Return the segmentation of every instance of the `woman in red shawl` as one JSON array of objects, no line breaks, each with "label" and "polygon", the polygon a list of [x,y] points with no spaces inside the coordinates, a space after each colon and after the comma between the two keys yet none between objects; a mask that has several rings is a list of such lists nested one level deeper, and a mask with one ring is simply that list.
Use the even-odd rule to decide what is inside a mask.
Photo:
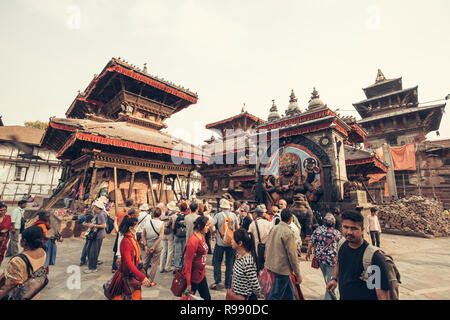
[{"label": "woman in red shawl", "polygon": [[140,264],[140,247],[135,237],[138,219],[125,216],[119,228],[119,232],[124,235],[120,245],[121,261],[121,265],[114,275],[108,290],[108,294],[111,300],[142,300],[141,291],[141,285],[148,286],[148,288],[151,284],[150,280],[145,276],[147,275],[138,269]]},{"label": "woman in red shawl", "polygon": [[0,266],[2,262],[3,261],[9,239],[12,226],[11,223],[11,218],[8,214],[6,216],[7,208],[6,204],[1,203],[0,206]]}]

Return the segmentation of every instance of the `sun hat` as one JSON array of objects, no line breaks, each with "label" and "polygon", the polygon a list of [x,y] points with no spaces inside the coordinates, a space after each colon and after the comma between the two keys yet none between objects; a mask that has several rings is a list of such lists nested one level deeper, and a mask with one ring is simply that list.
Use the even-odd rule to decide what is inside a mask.
[{"label": "sun hat", "polygon": [[230,203],[227,199],[221,199],[220,202],[220,208],[225,209],[229,209],[231,208]]},{"label": "sun hat", "polygon": [[167,206],[167,208],[171,211],[179,211],[179,207],[177,205],[175,201],[170,201]]},{"label": "sun hat", "polygon": [[97,200],[93,202],[92,206],[94,206],[99,208],[103,210],[105,210],[105,204],[99,199],[97,199]]},{"label": "sun hat", "polygon": [[139,208],[139,210],[144,211],[148,211],[150,209],[147,203],[142,204]]}]

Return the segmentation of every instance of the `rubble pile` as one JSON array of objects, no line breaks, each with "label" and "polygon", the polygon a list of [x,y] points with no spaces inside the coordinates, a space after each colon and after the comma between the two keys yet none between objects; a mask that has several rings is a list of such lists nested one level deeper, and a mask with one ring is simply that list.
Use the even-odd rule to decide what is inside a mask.
[{"label": "rubble pile", "polygon": [[382,229],[388,229],[396,231],[422,234],[423,235],[429,235],[437,237],[444,237],[450,235],[449,225],[450,223],[450,216],[444,213],[442,202],[420,196],[413,196],[401,199],[388,205],[377,206],[379,219]]}]

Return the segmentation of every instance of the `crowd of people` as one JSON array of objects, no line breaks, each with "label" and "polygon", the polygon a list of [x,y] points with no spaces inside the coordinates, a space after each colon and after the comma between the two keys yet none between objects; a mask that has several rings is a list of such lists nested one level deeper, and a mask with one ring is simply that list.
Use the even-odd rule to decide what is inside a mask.
[{"label": "crowd of people", "polygon": [[[303,280],[299,262],[302,254],[301,224],[283,199],[268,212],[264,204],[250,206],[247,202],[231,201],[225,198],[220,200],[218,211],[214,212],[209,202],[185,199],[177,202],[159,203],[154,209],[145,204],[136,207],[131,199],[126,201],[126,206],[111,218],[106,210],[105,202],[98,198],[80,220],[87,227],[86,240],[81,253],[80,266],[88,265],[84,272],[88,274],[98,272],[97,265],[104,263],[98,259],[105,236],[114,229],[116,233],[113,250],[112,278],[104,286],[105,294],[110,300],[126,299],[141,300],[141,286],[152,287],[159,285],[155,282],[157,272],[181,273],[186,281],[185,296],[199,295],[201,299],[211,300],[210,290],[226,290],[226,298],[234,300],[287,300],[304,299],[300,285]],[[339,286],[339,299],[392,299],[392,281],[395,275],[384,253],[379,250],[381,228],[374,208],[366,221],[359,211],[330,212],[325,215],[322,225],[317,226],[308,239],[305,260],[312,260],[312,267],[320,269],[324,278],[325,300],[338,300],[335,290]],[[48,236],[49,224],[49,212],[40,212],[38,221],[25,231],[18,217],[22,216],[27,203],[20,203],[10,216],[6,214],[7,205],[0,203],[0,263],[5,254],[12,256],[3,275],[7,279],[0,292],[4,294],[14,286],[26,280],[27,276],[15,274],[26,264],[17,255],[18,234],[22,231],[21,245],[34,270],[54,264],[56,256],[55,239]],[[373,248],[371,263],[381,269],[381,285],[372,291],[360,276],[367,270],[363,259],[368,247]],[[212,254],[213,277],[209,286],[206,274],[207,257]],[[363,238],[365,227],[372,240],[372,246]],[[267,294],[263,294],[264,289],[270,288]],[[225,275],[221,268],[224,261]],[[214,246],[210,243],[215,237]]]}]

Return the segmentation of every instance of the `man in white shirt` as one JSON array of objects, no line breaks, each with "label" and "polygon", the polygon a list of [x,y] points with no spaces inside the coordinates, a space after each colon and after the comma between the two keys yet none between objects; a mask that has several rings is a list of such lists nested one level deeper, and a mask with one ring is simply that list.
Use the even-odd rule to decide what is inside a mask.
[{"label": "man in white shirt", "polygon": [[380,239],[381,227],[378,218],[377,213],[377,209],[375,208],[371,208],[371,214],[367,216],[367,223],[366,225],[368,226],[367,230],[367,234],[371,235],[372,245],[379,247],[380,247]]},{"label": "man in white shirt", "polygon": [[21,228],[22,220],[27,204],[27,200],[22,200],[18,202],[18,206],[10,214],[12,227],[10,239],[5,257],[13,256],[19,253],[19,246],[18,248],[19,241],[19,237]]}]

